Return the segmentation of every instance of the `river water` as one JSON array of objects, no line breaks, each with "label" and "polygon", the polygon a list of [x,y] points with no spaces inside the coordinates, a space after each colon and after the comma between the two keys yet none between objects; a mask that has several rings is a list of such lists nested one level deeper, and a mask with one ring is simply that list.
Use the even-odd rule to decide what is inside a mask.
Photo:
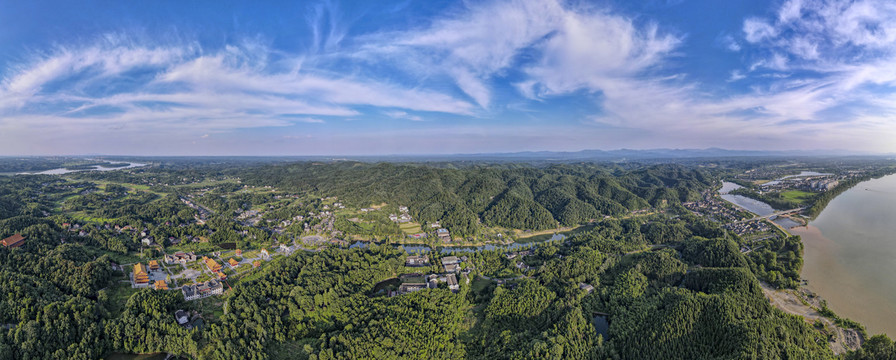
[{"label": "river water", "polygon": [[740,195],[735,195],[729,194],[729,192],[737,189],[742,188],[742,186],[729,182],[723,182],[723,186],[719,191],[723,199],[749,211],[757,215],[762,216],[773,214],[775,211],[771,206],[763,202]]},{"label": "river water", "polygon": [[[21,175],[28,175],[32,174],[37,175],[58,175],[76,172],[87,171],[109,171],[127,169],[145,166],[148,164],[136,163],[127,163],[127,166],[119,167],[103,167],[98,165],[94,165],[91,169],[74,170],[70,170],[65,168],[60,168],[48,170],[37,172],[23,172],[17,174]],[[115,164],[126,164],[123,162],[110,162],[108,163]]]},{"label": "river water", "polygon": [[820,215],[806,227],[793,228],[789,232],[801,236],[805,247],[802,278],[809,280],[808,288],[827,300],[830,308],[839,315],[858,321],[866,326],[870,334],[885,333],[891,337],[896,337],[896,266],[896,174],[864,182],[843,193],[830,202]]},{"label": "river water", "polygon": [[[896,174],[864,182],[843,193],[831,201],[818,217],[805,226],[801,226],[787,219],[774,220],[792,234],[801,236],[804,247],[804,262],[801,278],[808,280],[808,288],[826,300],[830,308],[839,315],[859,322],[865,325],[870,334],[884,333],[891,337],[896,337],[896,262]],[[771,214],[775,211],[763,202],[727,193],[741,187],[733,183],[725,182],[720,192],[722,198],[751,212],[761,215]]]}]

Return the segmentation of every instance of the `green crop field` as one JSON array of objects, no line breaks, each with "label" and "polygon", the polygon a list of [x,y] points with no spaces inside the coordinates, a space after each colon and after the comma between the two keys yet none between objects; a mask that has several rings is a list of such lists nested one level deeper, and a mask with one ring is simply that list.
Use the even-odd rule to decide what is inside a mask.
[{"label": "green crop field", "polygon": [[419,223],[415,222],[410,222],[408,223],[400,224],[399,226],[401,230],[407,234],[413,234],[420,233],[421,231],[421,227]]}]

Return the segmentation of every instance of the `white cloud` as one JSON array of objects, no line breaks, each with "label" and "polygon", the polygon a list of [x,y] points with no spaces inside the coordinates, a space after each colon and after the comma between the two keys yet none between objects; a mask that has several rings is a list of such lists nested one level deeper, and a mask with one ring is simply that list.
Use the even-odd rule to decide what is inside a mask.
[{"label": "white cloud", "polygon": [[355,118],[377,113],[397,119],[422,121],[427,111],[485,118],[511,106],[499,103],[516,94],[498,93],[510,86],[528,103],[549,106],[552,99],[573,94],[595,100],[601,114],[581,116],[612,127],[652,133],[658,139],[676,138],[682,144],[726,145],[746,136],[773,143],[802,132],[820,140],[836,137],[823,131],[835,130],[848,140],[870,134],[878,144],[882,136],[893,136],[896,99],[870,87],[896,87],[896,3],[888,0],[787,0],[767,18],[745,18],[740,36],[722,35],[712,44],[734,52],[747,63],[718,80],[752,86],[747,92],[726,92],[689,79],[689,75],[667,64],[680,60],[687,36],[660,24],[594,5],[555,0],[461,2],[416,28],[353,37],[334,4],[314,8],[307,21],[312,25],[312,43],[306,53],[290,54],[272,50],[261,41],[243,40],[215,49],[203,49],[192,43],[160,44],[107,35],[90,45],[57,47],[4,71],[0,86],[0,132],[22,136],[44,132],[91,134],[154,132],[194,140],[207,134],[217,141],[224,132],[253,127],[283,127],[303,123],[337,124],[328,117]]},{"label": "white cloud", "polygon": [[180,129],[198,132],[193,136],[201,136],[207,130],[224,131],[253,127],[286,126],[297,123],[323,123],[319,116],[360,116],[359,106],[383,107],[471,115],[474,106],[468,102],[438,91],[417,87],[409,87],[383,80],[284,66],[301,62],[281,61],[282,54],[275,54],[260,44],[248,41],[226,46],[219,51],[198,51],[191,45],[147,46],[107,37],[93,45],[81,47],[61,47],[7,70],[0,84],[0,113],[5,119],[0,124],[0,131],[14,127],[40,127],[52,123],[58,124],[59,131],[103,131],[114,128]]},{"label": "white cloud", "polygon": [[579,14],[570,12],[566,17],[562,27],[543,43],[542,48],[544,56],[538,63],[525,70],[535,80],[544,87],[546,94],[557,94],[569,92],[584,88],[602,90],[607,84],[623,79],[636,79],[644,71],[656,66],[678,46],[681,40],[671,35],[661,35],[655,25],[649,25],[641,29],[636,28],[630,19],[604,13]]},{"label": "white cloud", "polygon": [[777,35],[777,30],[767,22],[763,20],[755,18],[749,18],[744,21],[743,30],[746,40],[752,44]]},{"label": "white cloud", "polygon": [[384,114],[392,118],[399,119],[405,119],[413,121],[423,121],[423,118],[419,116],[410,114],[404,111],[386,111],[388,112],[384,112]]},{"label": "white cloud", "polygon": [[801,14],[803,2],[802,0],[788,0],[783,4],[778,12],[778,20],[781,22],[786,22],[801,18]]},{"label": "white cloud", "polygon": [[[704,93],[699,84],[686,81],[684,74],[668,74],[665,64],[673,57],[685,38],[652,23],[640,21],[604,9],[572,6],[558,1],[540,0],[523,2],[501,1],[474,3],[433,22],[431,26],[405,33],[381,34],[371,37],[366,51],[387,56],[422,76],[438,76],[440,71],[483,108],[494,102],[490,80],[510,70],[522,70],[526,77],[511,84],[524,98],[548,102],[553,96],[570,94],[580,90],[598,94],[601,115],[592,118],[598,123],[657,132],[664,136],[682,139],[683,143],[707,143],[724,146],[734,140],[747,144],[738,134],[766,139],[771,142],[800,134],[800,128],[809,134],[831,128],[820,114],[856,97],[838,90],[838,81],[829,78],[791,79],[792,71],[804,68],[804,62],[810,60],[820,64],[825,54],[825,47],[820,45],[810,26],[788,27],[779,23],[799,21],[817,2],[791,1],[783,5],[776,19],[749,18],[743,22],[744,39],[751,47],[765,49],[760,57],[752,59],[751,71],[773,71],[753,76],[767,83],[743,94],[723,96]],[[732,52],[744,51],[743,45],[729,35],[720,37],[718,44]],[[740,69],[730,72],[729,83],[745,79],[748,75]],[[852,81],[862,81],[859,76],[851,76]]]},{"label": "white cloud", "polygon": [[734,52],[740,52],[742,48],[741,46],[735,39],[732,35],[728,34],[720,37],[717,41],[719,45],[728,50]]},{"label": "white cloud", "polygon": [[747,77],[741,72],[737,70],[733,70],[735,71],[732,71],[728,80],[728,82],[735,82],[743,79]]}]

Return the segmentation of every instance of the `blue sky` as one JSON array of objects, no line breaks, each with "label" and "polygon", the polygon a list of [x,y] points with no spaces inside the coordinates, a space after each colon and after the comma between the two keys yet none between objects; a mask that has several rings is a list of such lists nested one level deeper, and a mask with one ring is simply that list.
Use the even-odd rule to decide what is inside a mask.
[{"label": "blue sky", "polygon": [[691,1],[687,0],[609,1],[406,1],[238,2],[0,1],[0,155],[77,154],[190,155],[298,155],[419,154],[635,148],[842,149],[869,152],[896,152],[896,3],[886,0]]}]

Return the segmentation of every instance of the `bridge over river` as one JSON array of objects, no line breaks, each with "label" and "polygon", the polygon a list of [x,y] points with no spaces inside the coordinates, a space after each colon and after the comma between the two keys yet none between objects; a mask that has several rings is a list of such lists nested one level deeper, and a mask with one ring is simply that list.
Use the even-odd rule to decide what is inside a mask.
[{"label": "bridge over river", "polygon": [[763,219],[768,219],[774,217],[789,215],[799,214],[808,207],[801,207],[799,208],[779,211],[769,214],[761,216],[758,215],[752,218],[742,220],[732,223],[733,224],[741,223],[746,222]]}]

